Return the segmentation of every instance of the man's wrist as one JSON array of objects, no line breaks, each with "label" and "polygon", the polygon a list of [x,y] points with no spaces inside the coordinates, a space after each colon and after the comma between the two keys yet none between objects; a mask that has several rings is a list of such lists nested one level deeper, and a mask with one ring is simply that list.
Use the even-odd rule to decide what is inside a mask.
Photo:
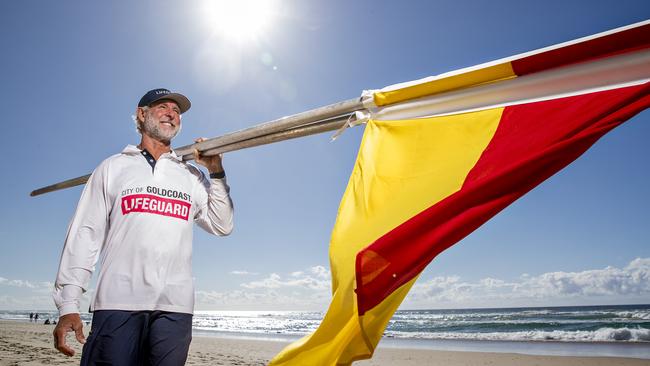
[{"label": "man's wrist", "polygon": [[70,314],[79,314],[80,312],[78,306],[75,304],[65,304],[58,308],[59,312],[59,316],[62,316]]},{"label": "man's wrist", "polygon": [[209,175],[211,179],[221,179],[225,177],[225,172],[222,168],[222,170],[216,171],[210,171]]}]

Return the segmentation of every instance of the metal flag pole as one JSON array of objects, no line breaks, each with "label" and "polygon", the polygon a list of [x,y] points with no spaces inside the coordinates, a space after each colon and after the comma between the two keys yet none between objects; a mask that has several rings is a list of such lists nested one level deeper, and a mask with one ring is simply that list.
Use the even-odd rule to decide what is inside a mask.
[{"label": "metal flag pole", "polygon": [[[359,97],[274,120],[245,129],[174,149],[177,155],[182,157],[184,161],[193,160],[193,153],[194,149],[207,156],[278,142],[339,129],[348,122],[352,113],[365,109]],[[89,174],[60,182],[31,191],[30,196],[35,196],[84,184],[89,180],[90,174]]]},{"label": "metal flag pole", "polygon": [[185,156],[192,153],[195,148],[201,152],[225,145],[282,131],[331,118],[349,114],[364,108],[360,98],[355,98],[281,118],[257,125],[249,128],[206,140],[202,142],[174,149],[177,154]]}]

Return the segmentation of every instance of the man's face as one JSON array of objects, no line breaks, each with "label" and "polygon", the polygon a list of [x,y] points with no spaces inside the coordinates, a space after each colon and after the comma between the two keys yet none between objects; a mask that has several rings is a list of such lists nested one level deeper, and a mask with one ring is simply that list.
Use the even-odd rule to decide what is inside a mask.
[{"label": "man's face", "polygon": [[152,103],[147,110],[143,110],[144,116],[142,126],[142,132],[156,140],[168,143],[177,135],[181,128],[180,109],[175,102],[167,100],[162,100]]}]

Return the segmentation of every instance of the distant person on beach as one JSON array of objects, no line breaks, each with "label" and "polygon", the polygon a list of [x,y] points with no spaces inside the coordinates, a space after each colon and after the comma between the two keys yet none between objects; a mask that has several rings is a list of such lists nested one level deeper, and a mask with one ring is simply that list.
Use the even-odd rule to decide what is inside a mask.
[{"label": "distant person on beach", "polygon": [[37,322],[39,317],[38,313],[35,313],[34,316],[34,321],[36,321]]},{"label": "distant person on beach", "polygon": [[[233,208],[220,155],[204,157],[195,149],[194,154],[195,161],[209,170],[209,177],[196,167],[182,160],[170,147],[171,141],[181,129],[181,115],[190,108],[190,101],[184,95],[164,89],[155,89],[146,93],[139,101],[134,119],[141,138],[138,146],[129,145],[120,153],[107,158],[94,170],[85,187],[68,230],[56,280],[53,297],[60,314],[59,322],[53,332],[55,349],[71,357],[75,352],[66,342],[67,333],[75,331],[76,338],[83,346],[81,365],[109,364],[114,365],[184,365],[191,340],[194,293],[191,267],[193,222],[214,235],[229,235],[233,226]],[[87,289],[96,263],[100,256],[102,265],[98,275],[96,290],[90,308],[93,315],[90,335],[86,341],[82,331],[83,325],[80,316],[80,298]],[[113,108],[110,100],[107,108]]]},{"label": "distant person on beach", "polygon": [[49,317],[48,320],[47,318],[44,322],[44,325],[48,325],[51,324]]},{"label": "distant person on beach", "polygon": [[30,321],[32,321],[34,317],[34,313],[32,311],[29,316],[30,317]]}]

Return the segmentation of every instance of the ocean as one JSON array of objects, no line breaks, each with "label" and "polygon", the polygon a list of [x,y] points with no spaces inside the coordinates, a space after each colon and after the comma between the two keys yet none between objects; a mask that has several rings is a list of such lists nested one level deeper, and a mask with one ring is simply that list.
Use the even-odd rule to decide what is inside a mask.
[{"label": "ocean", "polygon": [[[404,347],[459,351],[508,352],[545,355],[610,356],[650,359],[650,305],[618,305],[614,306],[593,306],[433,310],[400,310],[396,312],[385,331],[380,347]],[[235,338],[245,338],[292,341],[316,330],[324,314],[320,312],[275,311],[196,311],[193,322],[195,335]],[[0,311],[0,319],[29,321],[29,313],[24,311]],[[56,313],[51,311],[39,312],[39,320],[54,319]],[[84,321],[90,321],[92,314],[81,314]]]}]

